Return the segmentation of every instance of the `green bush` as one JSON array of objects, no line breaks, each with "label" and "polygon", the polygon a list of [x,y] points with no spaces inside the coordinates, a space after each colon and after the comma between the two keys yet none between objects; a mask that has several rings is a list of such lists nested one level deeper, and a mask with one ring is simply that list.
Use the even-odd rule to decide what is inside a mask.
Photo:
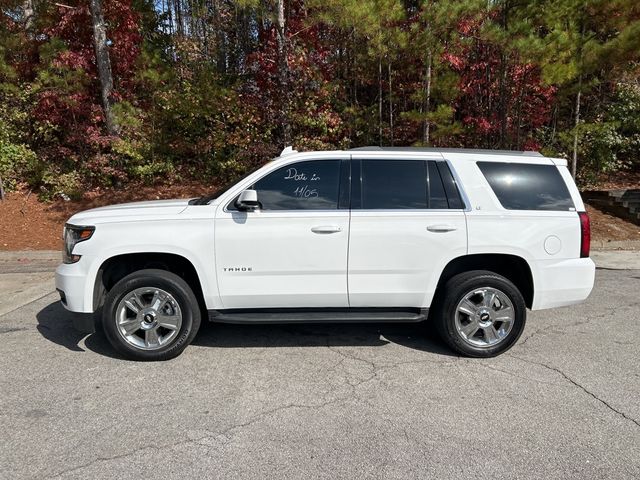
[{"label": "green bush", "polygon": [[25,145],[12,143],[6,140],[0,139],[0,177],[2,180],[4,188],[8,191],[15,189],[19,182],[23,182],[33,178],[37,163],[37,159],[36,154]]},{"label": "green bush", "polygon": [[174,174],[174,168],[172,164],[168,162],[154,162],[150,163],[133,166],[130,171],[132,177],[139,179],[148,184],[153,184],[157,179],[161,178],[172,177]]},{"label": "green bush", "polygon": [[67,197],[71,199],[77,199],[81,197],[82,193],[82,184],[80,172],[76,171],[61,173],[53,169],[47,169],[44,173],[41,180],[41,185],[40,198],[44,200],[51,200],[57,197]]},{"label": "green bush", "polygon": [[[595,121],[580,124],[577,128],[578,140],[579,175],[582,180],[589,182],[594,180],[601,174],[609,174],[617,171],[635,169],[640,168],[640,159],[638,153],[640,149],[640,87],[632,84],[618,84],[608,106],[598,117]],[[563,134],[561,138],[567,152],[572,150],[574,129]]]}]

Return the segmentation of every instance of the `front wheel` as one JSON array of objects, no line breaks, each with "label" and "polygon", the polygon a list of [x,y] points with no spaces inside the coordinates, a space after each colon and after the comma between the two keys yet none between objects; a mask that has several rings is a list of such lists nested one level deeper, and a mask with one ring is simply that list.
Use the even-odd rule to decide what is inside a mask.
[{"label": "front wheel", "polygon": [[138,360],[166,360],[176,357],[189,345],[195,336],[200,325],[200,312],[198,302],[192,290],[183,278],[165,270],[147,269],[135,272],[120,280],[109,292],[105,300],[102,323],[106,336],[115,349],[128,358]]},{"label": "front wheel", "polygon": [[435,318],[437,328],[441,337],[452,349],[464,355],[474,357],[492,357],[504,352],[513,346],[523,332],[526,320],[526,306],[522,295],[515,285],[503,276],[487,271],[471,271],[454,276],[445,285],[440,298],[436,299]]}]

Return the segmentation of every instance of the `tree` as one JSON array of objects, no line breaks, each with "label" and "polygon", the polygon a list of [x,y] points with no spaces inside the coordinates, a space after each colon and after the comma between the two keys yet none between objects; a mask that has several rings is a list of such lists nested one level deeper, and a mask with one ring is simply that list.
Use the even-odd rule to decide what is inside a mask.
[{"label": "tree", "polygon": [[541,40],[543,45],[541,62],[544,81],[561,87],[563,96],[573,96],[572,121],[571,171],[575,179],[577,173],[579,160],[580,125],[583,117],[582,102],[585,93],[589,93],[591,89],[618,76],[629,67],[631,62],[640,58],[640,7],[635,0],[566,0],[558,1],[540,0],[531,9],[544,16],[541,21],[545,28]]},{"label": "tree", "polygon": [[[353,89],[351,111],[361,110],[364,115],[370,115],[370,108],[360,107],[358,98],[373,98],[377,116],[377,123],[373,125],[369,118],[362,118],[362,128],[369,129],[376,126],[375,142],[382,146],[393,138],[393,124],[395,99],[393,89],[393,69],[394,59],[402,57],[399,53],[406,44],[407,35],[403,25],[406,15],[402,3],[395,0],[313,0],[308,3],[313,6],[315,18],[335,28],[334,33],[338,38],[345,37],[349,40],[343,48],[347,51],[344,57],[336,56],[335,61],[350,61],[350,65],[346,65],[344,70],[348,78],[344,80]],[[385,87],[387,87],[386,100],[390,120],[385,123]],[[361,127],[357,119],[356,130]],[[375,85],[376,91],[369,89]],[[387,134],[385,139],[385,131],[388,126]],[[358,95],[361,88],[362,97]],[[367,139],[367,143],[374,143]]]},{"label": "tree", "polygon": [[634,164],[638,127],[630,128],[640,74],[640,2],[633,0],[241,0],[66,0],[57,3],[34,0],[0,0],[0,132],[0,174],[7,190],[26,180],[51,192],[136,179],[202,175],[233,176],[265,161],[290,143],[301,149],[328,149],[375,144],[534,149],[570,158],[578,180]]},{"label": "tree", "polygon": [[90,9],[94,35],[93,36],[96,60],[96,65],[99,77],[101,97],[105,120],[106,129],[109,134],[114,136],[118,134],[118,126],[112,111],[112,107],[113,79],[107,41],[106,28],[102,10],[101,0],[90,0]]},{"label": "tree", "polygon": [[282,145],[287,147],[291,142],[290,106],[289,85],[289,68],[288,51],[287,24],[285,14],[284,0],[277,0],[276,6],[277,16],[276,30],[277,34],[278,56],[278,75],[280,91],[283,93],[281,109],[282,109],[281,119],[282,139]]},{"label": "tree", "polygon": [[422,68],[420,87],[416,89],[414,96],[416,107],[404,113],[404,117],[414,122],[420,122],[422,126],[420,145],[429,145],[433,143],[433,128],[437,128],[436,136],[442,138],[451,137],[459,132],[459,123],[454,121],[454,101],[459,89],[457,83],[458,77],[447,61],[450,55],[455,55],[464,46],[465,40],[458,27],[467,18],[474,18],[482,4],[473,0],[461,1],[439,0],[423,0],[416,8],[409,10],[409,53],[418,63],[418,68]]}]

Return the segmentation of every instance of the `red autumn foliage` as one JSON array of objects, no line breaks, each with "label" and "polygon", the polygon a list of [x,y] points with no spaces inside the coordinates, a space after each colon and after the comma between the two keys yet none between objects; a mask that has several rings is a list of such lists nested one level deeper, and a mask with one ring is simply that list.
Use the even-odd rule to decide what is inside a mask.
[{"label": "red autumn foliage", "polygon": [[[536,129],[548,123],[552,104],[557,90],[556,87],[544,85],[541,80],[539,66],[514,60],[500,58],[503,51],[499,46],[478,39],[477,31],[480,27],[480,21],[464,20],[459,26],[459,32],[475,39],[456,54],[447,51],[442,57],[460,77],[459,84],[460,93],[456,102],[457,114],[467,128],[466,144],[494,147],[504,124],[505,138],[501,147],[536,150],[541,146],[532,138]],[[500,103],[505,115],[501,115]]]},{"label": "red autumn foliage", "polygon": [[[131,0],[110,0],[103,3],[103,13],[109,26],[108,31],[109,53],[113,75],[116,82],[114,93],[117,98],[126,98],[132,87],[132,80],[135,73],[136,61],[140,52],[142,38],[140,32],[140,16],[133,8]],[[78,1],[73,9],[55,6],[55,11],[51,13],[55,18],[43,32],[48,38],[55,38],[63,41],[65,48],[54,61],[57,65],[73,69],[82,69],[90,77],[93,82],[97,82],[93,41],[93,31],[89,9],[86,2]]]},{"label": "red autumn foliage", "polygon": [[288,88],[284,89],[280,86],[277,33],[275,24],[259,30],[260,48],[249,56],[248,63],[254,74],[255,87],[249,94],[250,101],[254,102],[262,107],[265,124],[277,125],[287,98],[292,102],[290,116],[293,121],[297,119],[302,127],[295,132],[296,146],[302,149],[321,148],[340,143],[342,134],[342,119],[333,104],[337,97],[337,91],[331,82],[335,74],[335,66],[331,61],[331,40],[329,27],[318,23],[308,24],[308,13],[303,2],[298,0],[288,3],[287,34]]},{"label": "red autumn foliage", "polygon": [[[54,40],[58,46],[51,57],[43,56],[40,60],[41,66],[48,74],[38,94],[36,105],[32,113],[36,120],[54,125],[59,141],[41,153],[52,162],[71,161],[75,163],[80,160],[91,161],[92,156],[108,147],[111,139],[103,134],[103,113],[100,102],[98,80],[95,61],[92,24],[87,3],[79,1],[71,4],[72,8],[53,5],[49,13],[52,18],[42,33],[46,39],[39,42],[42,46]],[[103,4],[103,13],[109,25],[110,59],[115,83],[113,97],[115,101],[133,97],[133,81],[142,38],[139,31],[139,16],[132,7],[131,0],[111,0]],[[67,77],[72,81],[58,82],[61,77]]]}]

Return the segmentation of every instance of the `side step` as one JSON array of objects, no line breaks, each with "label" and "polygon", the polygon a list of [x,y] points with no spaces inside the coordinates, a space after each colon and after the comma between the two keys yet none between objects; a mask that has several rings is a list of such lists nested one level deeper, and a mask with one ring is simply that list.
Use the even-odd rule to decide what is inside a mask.
[{"label": "side step", "polygon": [[209,321],[220,323],[249,324],[272,323],[276,324],[291,323],[364,323],[385,322],[414,323],[426,320],[428,315],[428,309],[406,308],[361,308],[327,309],[310,308],[304,309],[297,308],[285,309],[244,309],[208,310]]}]

